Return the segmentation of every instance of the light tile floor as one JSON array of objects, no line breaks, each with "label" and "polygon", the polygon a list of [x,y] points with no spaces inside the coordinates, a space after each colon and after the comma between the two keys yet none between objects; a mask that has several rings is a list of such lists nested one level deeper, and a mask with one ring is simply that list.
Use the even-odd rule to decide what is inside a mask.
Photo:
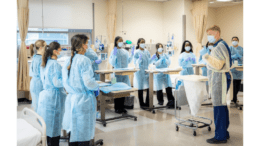
[{"label": "light tile floor", "polygon": [[[166,109],[156,110],[156,114],[146,111],[140,110],[138,101],[137,96],[137,92],[133,93],[135,96],[135,108],[132,110],[128,110],[128,113],[137,116],[139,120],[135,121],[132,119],[120,120],[107,123],[107,127],[103,127],[98,121],[96,127],[96,134],[95,139],[104,139],[104,146],[164,146],[168,145],[173,146],[203,146],[210,145],[206,141],[206,139],[214,137],[214,122],[211,126],[212,130],[208,132],[207,128],[197,129],[197,136],[193,136],[192,130],[188,129],[184,127],[180,127],[178,133],[175,129],[175,125],[174,122],[176,122],[175,117],[174,110],[170,109]],[[226,144],[220,144],[223,146],[243,146],[243,111],[237,109],[229,106],[230,116],[230,125],[229,130],[231,138]],[[209,118],[213,120],[213,110],[212,106],[204,106],[200,108],[198,115]],[[188,106],[183,106],[180,112],[182,118],[190,116],[189,110]],[[30,104],[19,104],[17,110],[17,118],[19,118],[21,110],[25,107],[30,107]],[[111,110],[107,110],[106,115],[107,118],[118,115]],[[241,91],[238,98],[241,103],[243,103],[243,94]],[[60,146],[67,146],[67,142],[61,141]],[[154,97],[155,105],[157,105],[157,100],[155,95]],[[165,104],[167,103],[167,99],[165,96]]]}]

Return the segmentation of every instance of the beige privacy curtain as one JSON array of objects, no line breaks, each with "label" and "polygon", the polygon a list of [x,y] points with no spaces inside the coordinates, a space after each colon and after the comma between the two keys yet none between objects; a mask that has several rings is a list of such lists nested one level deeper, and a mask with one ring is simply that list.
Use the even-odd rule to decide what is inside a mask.
[{"label": "beige privacy curtain", "polygon": [[28,5],[29,1],[27,0],[17,0],[17,4],[18,20],[19,29],[21,41],[19,53],[18,67],[17,84],[17,90],[24,91],[29,91],[30,82],[29,71],[27,56],[27,53],[25,41],[27,34],[29,22],[29,10]]},{"label": "beige privacy curtain", "polygon": [[[114,47],[113,41],[114,41],[116,29],[116,20],[117,4],[117,0],[108,0],[107,4],[108,8],[107,7],[108,12],[107,19],[107,26],[108,42],[109,40],[108,47],[108,57],[109,57]],[[107,69],[112,69],[112,67],[108,62]],[[107,76],[106,79],[110,79],[110,76]]]},{"label": "beige privacy curtain", "polygon": [[196,39],[198,44],[197,45],[195,49],[195,55],[198,56],[199,54],[199,52],[202,48],[202,43],[203,35],[205,32],[206,27],[207,23],[208,9],[208,0],[193,0],[192,3],[192,10],[191,10],[193,17],[193,23],[195,30]]}]

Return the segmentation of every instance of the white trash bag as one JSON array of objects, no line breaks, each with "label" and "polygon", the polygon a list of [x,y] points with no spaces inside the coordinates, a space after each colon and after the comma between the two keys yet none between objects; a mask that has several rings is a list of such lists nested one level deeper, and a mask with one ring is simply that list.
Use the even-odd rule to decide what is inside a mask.
[{"label": "white trash bag", "polygon": [[208,98],[208,94],[206,88],[206,82],[204,81],[190,81],[184,80],[184,85],[186,93],[187,98],[191,112],[191,115],[195,116],[198,112],[201,106],[201,104],[205,101],[203,100]]}]

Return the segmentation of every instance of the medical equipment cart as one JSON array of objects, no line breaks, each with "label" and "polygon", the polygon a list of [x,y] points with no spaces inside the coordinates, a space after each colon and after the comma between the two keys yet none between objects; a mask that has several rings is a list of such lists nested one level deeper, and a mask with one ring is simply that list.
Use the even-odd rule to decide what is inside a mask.
[{"label": "medical equipment cart", "polygon": [[[193,116],[186,118],[185,119],[180,117],[180,110],[179,113],[179,118],[177,114],[177,113],[176,105],[175,107],[175,119],[178,121],[174,124],[176,124],[176,131],[179,131],[179,128],[180,126],[188,128],[193,130],[193,135],[196,136],[196,131],[199,127],[200,128],[208,127],[208,131],[211,131],[211,129],[210,125],[212,124],[212,120],[208,118],[199,116]],[[190,81],[197,81],[204,82],[208,81],[208,78],[203,76],[195,75],[188,75],[186,76],[181,76],[175,79],[176,86],[177,84],[178,79],[180,79]],[[178,106],[188,105],[187,104],[187,102],[179,102],[177,101],[184,100],[183,98],[186,98],[185,93],[178,93],[181,92],[180,88],[184,88],[185,84],[184,86],[180,86],[179,89],[178,89],[174,91],[175,101],[175,106],[178,102]],[[200,121],[203,120],[205,121]],[[194,88],[196,88],[195,86]],[[184,91],[183,89],[182,91]],[[198,98],[200,98],[199,96]],[[206,121],[208,122],[205,122]]]}]

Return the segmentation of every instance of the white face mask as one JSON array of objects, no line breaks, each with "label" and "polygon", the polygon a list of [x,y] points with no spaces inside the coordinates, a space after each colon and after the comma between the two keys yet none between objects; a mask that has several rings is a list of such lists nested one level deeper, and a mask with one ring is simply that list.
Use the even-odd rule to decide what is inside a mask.
[{"label": "white face mask", "polygon": [[123,42],[119,42],[118,45],[118,47],[122,47],[123,46]]},{"label": "white face mask", "polygon": [[163,52],[163,48],[158,48],[158,52],[161,52],[159,53]]},{"label": "white face mask", "polygon": [[232,43],[235,47],[236,46],[238,45],[238,41],[232,41]]},{"label": "white face mask", "polygon": [[187,51],[190,51],[191,47],[189,46],[185,47],[186,52]]},{"label": "white face mask", "polygon": [[140,47],[144,49],[145,48],[145,44],[143,42],[142,44],[141,42]]}]

